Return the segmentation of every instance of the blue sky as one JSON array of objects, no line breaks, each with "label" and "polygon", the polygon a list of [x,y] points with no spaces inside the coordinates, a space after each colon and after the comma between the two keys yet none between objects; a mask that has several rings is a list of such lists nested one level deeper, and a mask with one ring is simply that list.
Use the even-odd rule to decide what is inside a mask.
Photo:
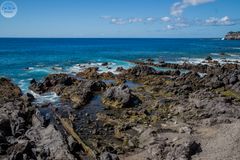
[{"label": "blue sky", "polygon": [[[18,6],[18,11],[15,17],[11,18],[5,18],[0,15],[0,37],[87,37],[98,37],[102,38],[109,37],[131,37],[170,38],[215,37],[221,37],[229,31],[236,31],[240,30],[240,13],[239,8],[240,4],[240,0],[12,0]],[[0,0],[1,4],[5,0]]]}]

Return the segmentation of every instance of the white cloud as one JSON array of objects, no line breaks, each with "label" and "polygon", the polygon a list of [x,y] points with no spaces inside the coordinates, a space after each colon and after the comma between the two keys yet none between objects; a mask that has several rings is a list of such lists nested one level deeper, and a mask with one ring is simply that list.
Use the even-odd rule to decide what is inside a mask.
[{"label": "white cloud", "polygon": [[175,28],[175,27],[171,25],[167,25],[165,29],[168,30],[174,30]]},{"label": "white cloud", "polygon": [[173,30],[182,29],[190,26],[188,25],[190,24],[184,23],[177,23],[173,24],[170,24],[165,27],[164,30]]},{"label": "white cloud", "polygon": [[138,18],[134,17],[136,18],[129,18],[128,21],[130,23],[136,23],[143,22],[143,19],[142,18]]},{"label": "white cloud", "polygon": [[102,19],[111,19],[111,16],[101,16]]},{"label": "white cloud", "polygon": [[[145,18],[145,17],[142,18],[138,17],[126,18],[116,17],[116,18],[109,16],[101,16],[101,18],[107,21],[111,24],[117,25],[138,24],[142,24],[153,23],[166,24],[166,26],[162,29],[167,30],[173,30],[182,29],[187,27],[198,26],[227,26],[236,25],[240,24],[240,19],[231,19],[231,18],[227,16],[219,17],[221,18],[214,17],[210,17],[206,19],[193,19],[193,20],[182,17],[183,16],[171,17],[166,16],[164,17],[149,17]],[[193,4],[197,4],[195,1]],[[190,0],[185,0],[188,1]]]},{"label": "white cloud", "polygon": [[112,24],[122,25],[127,23],[124,19],[120,18],[112,18],[111,21]]},{"label": "white cloud", "polygon": [[145,19],[147,20],[145,21],[150,22],[155,21],[155,18],[151,17],[149,17]]},{"label": "white cloud", "polygon": [[211,17],[205,20],[205,24],[210,25],[220,26],[218,25],[222,26],[233,25],[236,23],[227,16],[225,16],[221,18]]},{"label": "white cloud", "polygon": [[187,27],[190,25],[186,23],[178,23],[174,25],[181,28]]},{"label": "white cloud", "polygon": [[216,0],[183,0],[184,3],[194,5],[192,6],[197,5],[207,3],[215,1]]},{"label": "white cloud", "polygon": [[176,16],[180,16],[183,12],[184,9],[187,8],[187,5],[183,3],[179,2],[176,2],[176,4],[175,2],[171,8],[171,15]]},{"label": "white cloud", "polygon": [[155,20],[156,19],[152,17],[142,18],[135,17],[131,18],[114,18],[110,16],[101,16],[102,19],[107,20],[112,24],[120,25],[127,24],[141,23],[150,22],[154,22]]},{"label": "white cloud", "polygon": [[191,6],[195,6],[206,3],[214,2],[216,0],[182,0],[181,2],[177,2],[172,5],[171,10],[171,15],[175,16],[179,16],[183,14],[182,13],[185,11],[183,10]]},{"label": "white cloud", "polygon": [[164,16],[166,17],[162,17],[161,20],[161,21],[166,22],[168,22],[172,19],[170,17]]}]

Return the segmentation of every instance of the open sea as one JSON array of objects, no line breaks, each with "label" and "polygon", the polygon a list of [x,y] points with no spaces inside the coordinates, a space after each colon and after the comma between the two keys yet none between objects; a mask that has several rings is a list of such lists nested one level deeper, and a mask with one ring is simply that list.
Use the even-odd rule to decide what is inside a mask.
[{"label": "open sea", "polygon": [[[16,84],[20,86],[23,91],[27,91],[30,80],[34,78],[40,80],[45,76],[51,73],[66,73],[73,74],[78,72],[89,66],[100,66],[100,72],[112,71],[113,73],[117,67],[120,66],[127,68],[134,66],[129,60],[135,60],[149,58],[158,59],[162,59],[167,62],[180,63],[187,61],[191,63],[201,63],[207,56],[211,56],[217,60],[227,59],[240,60],[240,41],[223,41],[220,39],[46,39],[42,38],[40,39],[2,38],[0,41],[0,76],[11,78]],[[100,65],[103,62],[111,62],[108,68]],[[224,57],[220,54],[225,53]]]}]

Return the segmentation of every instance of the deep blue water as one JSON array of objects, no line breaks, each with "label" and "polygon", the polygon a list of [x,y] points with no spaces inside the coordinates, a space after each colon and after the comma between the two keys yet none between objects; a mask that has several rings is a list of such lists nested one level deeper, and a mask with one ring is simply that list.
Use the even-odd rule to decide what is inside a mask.
[{"label": "deep blue water", "polygon": [[[85,63],[91,62],[91,65],[97,65],[101,62],[114,62],[111,66],[113,71],[119,65],[126,67],[126,68],[132,66],[132,64],[125,61],[134,60],[142,58],[160,58],[166,61],[176,62],[187,59],[191,61],[197,61],[210,55],[215,58],[220,58],[219,53],[227,53],[230,55],[226,58],[239,59],[240,53],[240,41],[223,41],[219,39],[6,39],[2,38],[0,41],[0,76],[8,77],[25,89],[29,80],[33,78],[40,79],[50,73],[57,72],[77,72],[79,68],[75,64],[83,64],[88,65]],[[53,66],[57,67],[58,71],[54,70]],[[101,71],[105,71],[103,67]]]}]

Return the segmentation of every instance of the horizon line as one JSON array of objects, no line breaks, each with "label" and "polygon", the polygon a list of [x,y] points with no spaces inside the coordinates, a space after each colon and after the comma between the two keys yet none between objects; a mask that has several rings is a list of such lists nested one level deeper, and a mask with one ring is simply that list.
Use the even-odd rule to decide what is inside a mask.
[{"label": "horizon line", "polygon": [[220,39],[224,37],[184,37],[186,38],[182,37],[169,37],[171,38],[165,37],[0,37],[0,39]]}]

